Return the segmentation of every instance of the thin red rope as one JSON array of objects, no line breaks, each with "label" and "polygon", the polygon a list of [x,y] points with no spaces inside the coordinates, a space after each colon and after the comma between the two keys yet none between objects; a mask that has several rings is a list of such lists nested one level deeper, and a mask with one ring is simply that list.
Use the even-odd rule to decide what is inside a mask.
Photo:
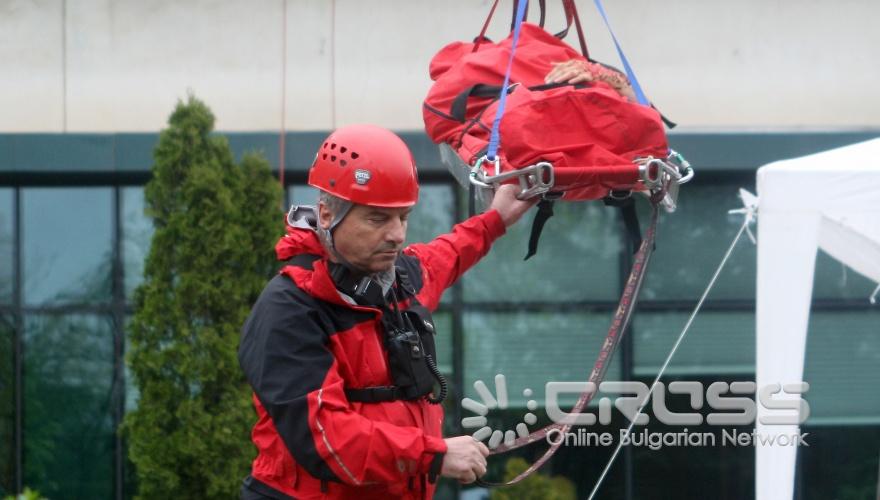
[{"label": "thin red rope", "polygon": [[286,79],[287,73],[286,69],[287,65],[287,0],[282,0],[282,42],[281,52],[282,56],[281,73],[281,118],[279,140],[279,181],[283,190],[285,186],[284,176],[285,172],[285,147],[286,125]]}]

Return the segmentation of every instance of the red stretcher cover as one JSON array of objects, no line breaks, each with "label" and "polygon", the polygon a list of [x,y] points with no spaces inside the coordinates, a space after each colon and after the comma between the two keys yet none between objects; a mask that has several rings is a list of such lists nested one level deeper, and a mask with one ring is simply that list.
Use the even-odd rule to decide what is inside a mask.
[{"label": "red stretcher cover", "polygon": [[[588,62],[579,52],[537,25],[523,22],[513,62],[505,111],[500,126],[500,149],[501,173],[545,161],[553,164],[555,180],[553,192],[562,192],[565,200],[588,200],[604,198],[612,190],[642,190],[637,165],[632,162],[639,157],[667,158],[668,146],[663,121],[655,109],[628,100],[606,82],[597,80],[580,85],[545,85],[545,77],[556,63],[576,59]],[[497,43],[482,39],[475,51],[475,43],[454,42],[441,49],[430,62],[430,75],[434,82],[424,102],[423,115],[426,131],[435,143],[448,143],[467,164],[471,165],[485,154],[511,50],[512,35]],[[486,163],[487,174],[494,174],[494,167]]]}]

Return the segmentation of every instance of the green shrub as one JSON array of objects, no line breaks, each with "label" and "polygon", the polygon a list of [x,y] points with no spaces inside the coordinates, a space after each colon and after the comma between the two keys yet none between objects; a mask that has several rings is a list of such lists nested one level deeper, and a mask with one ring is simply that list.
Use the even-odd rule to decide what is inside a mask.
[{"label": "green shrub", "polygon": [[[514,485],[491,490],[490,500],[576,500],[576,489],[572,481],[560,476],[552,477],[536,472],[525,479]],[[504,481],[510,481],[530,466],[524,459],[516,457],[508,460],[505,465]]]},{"label": "green shrub", "polygon": [[29,488],[25,487],[24,491],[18,495],[10,495],[3,498],[3,500],[46,500],[40,493]]},{"label": "green shrub", "polygon": [[279,211],[281,190],[266,161],[255,155],[246,155],[238,166],[225,138],[211,134],[215,118],[206,105],[193,97],[178,104],[154,151],[153,177],[144,190],[148,215],[152,217],[155,229],[145,267],[144,281],[135,294],[135,313],[129,328],[129,351],[127,359],[139,393],[138,407],[126,416],[123,428],[129,442],[129,456],[136,469],[139,498],[234,498],[255,454],[248,432],[255,419],[249,391],[238,365],[236,354],[242,323],[275,266],[273,244],[283,230],[283,217]]}]

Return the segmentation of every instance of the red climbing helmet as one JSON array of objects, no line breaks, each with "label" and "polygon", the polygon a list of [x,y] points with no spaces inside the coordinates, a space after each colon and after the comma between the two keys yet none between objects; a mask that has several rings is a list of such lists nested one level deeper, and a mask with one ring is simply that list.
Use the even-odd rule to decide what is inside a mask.
[{"label": "red climbing helmet", "polygon": [[328,193],[356,204],[383,207],[404,207],[414,205],[418,198],[418,183],[415,163],[412,154],[404,142],[391,131],[374,125],[349,125],[336,130],[321,144],[309,174],[308,184]]}]

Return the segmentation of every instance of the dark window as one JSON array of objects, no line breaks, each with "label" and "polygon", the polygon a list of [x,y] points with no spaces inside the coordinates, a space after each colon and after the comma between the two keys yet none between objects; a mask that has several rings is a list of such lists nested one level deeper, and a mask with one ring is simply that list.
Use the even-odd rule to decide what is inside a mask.
[{"label": "dark window", "polygon": [[491,253],[463,278],[465,298],[468,302],[564,302],[594,300],[617,300],[619,288],[619,262],[622,244],[620,236],[622,224],[618,219],[618,210],[595,203],[574,203],[558,202],[554,208],[555,215],[546,223],[539,245],[538,253],[528,261],[524,261],[534,211],[529,213],[503,237],[497,241]]},{"label": "dark window", "polygon": [[871,280],[846,266],[821,250],[818,250],[816,258],[813,295],[813,299],[854,299],[865,305],[876,285]]},{"label": "dark window", "polygon": [[13,298],[14,242],[14,189],[0,188],[0,304],[11,303]]},{"label": "dark window", "polygon": [[418,204],[414,208],[411,214],[407,230],[407,243],[430,241],[439,235],[449,232],[455,222],[454,217],[454,202],[452,188],[448,185],[424,185],[420,188]]},{"label": "dark window", "polygon": [[317,205],[318,195],[318,190],[308,185],[296,185],[288,187],[288,200],[291,205],[302,205],[313,206]]},{"label": "dark window", "polygon": [[14,327],[11,316],[0,314],[0,498],[12,493],[14,486],[14,473],[15,469],[14,448],[15,421],[14,354]]},{"label": "dark window", "polygon": [[[755,373],[755,317],[753,311],[702,311],[695,319],[688,334],[678,349],[665,373],[669,376],[678,376],[690,381],[689,376],[714,374],[718,375]],[[650,312],[642,311],[633,318],[634,375],[647,377],[656,376],[690,316],[690,312]]]},{"label": "dark window", "polygon": [[[703,292],[742,222],[742,215],[728,215],[727,210],[743,207],[738,197],[738,187],[750,181],[746,181],[742,184],[734,183],[712,184],[695,182],[682,187],[678,209],[672,214],[661,213],[657,235],[657,248],[652,258],[645,282],[641,300],[697,300]],[[711,300],[726,299],[753,300],[755,295],[755,278],[756,247],[744,236],[740,241],[710,295]],[[641,219],[643,226],[648,222],[647,211],[643,211]]]},{"label": "dark window", "polygon": [[112,188],[22,188],[22,248],[24,301],[26,305],[40,305],[70,303],[99,303],[109,301],[111,296],[112,253],[112,219],[113,215]]},{"label": "dark window", "polygon": [[[605,338],[610,321],[609,315],[598,313],[523,311],[511,312],[467,312],[464,316],[464,365],[465,395],[479,401],[479,397],[473,388],[473,383],[481,379],[494,394],[496,375],[501,374],[505,377],[511,407],[525,408],[528,401],[534,399],[540,407],[544,406],[545,384],[552,381],[575,382],[586,381]],[[616,355],[608,367],[606,380],[621,380],[620,357]],[[559,400],[573,404],[576,394]],[[524,395],[525,389],[531,389],[531,396]]]},{"label": "dark window", "polygon": [[453,357],[452,334],[452,314],[449,312],[438,312],[433,313],[433,317],[435,324],[435,341],[437,356],[437,363],[441,372],[448,375],[452,375]]},{"label": "dark window", "polygon": [[125,296],[128,300],[132,299],[134,291],[143,281],[143,275],[146,258],[149,252],[153,230],[152,219],[145,214],[144,187],[127,187],[120,189],[122,198],[121,209],[122,213],[123,235],[122,247],[124,274]]},{"label": "dark window", "polygon": [[809,320],[803,380],[810,384],[809,392],[804,397],[810,404],[811,412],[807,425],[880,425],[880,334],[880,311],[876,308],[859,311],[813,311]]},{"label": "dark window", "polygon": [[114,400],[113,357],[113,325],[109,317],[80,314],[68,315],[29,315],[25,321],[24,352],[24,482],[47,497],[87,499],[112,497],[114,426],[112,416]]}]

